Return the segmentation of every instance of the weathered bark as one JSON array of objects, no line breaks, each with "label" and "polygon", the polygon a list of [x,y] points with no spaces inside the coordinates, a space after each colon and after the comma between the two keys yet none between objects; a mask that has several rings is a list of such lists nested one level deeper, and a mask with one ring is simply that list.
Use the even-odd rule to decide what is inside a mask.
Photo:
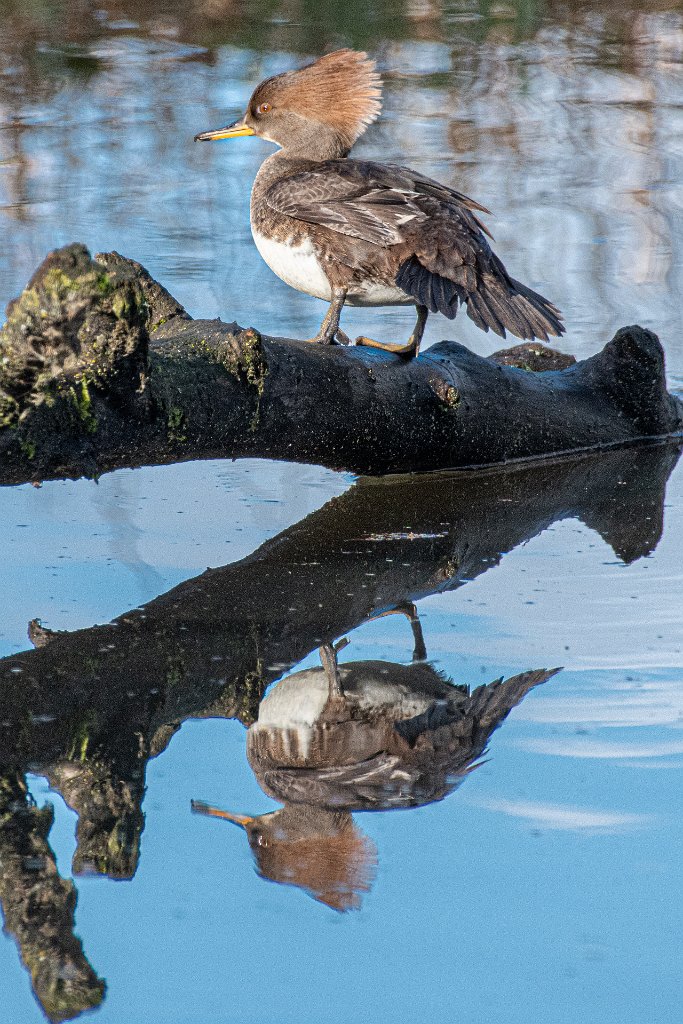
[{"label": "weathered bark", "polygon": [[[683,429],[683,405],[666,391],[663,350],[654,334],[636,326],[620,330],[598,355],[561,370],[533,373],[479,357],[455,342],[442,342],[411,362],[374,349],[329,347],[271,338],[218,321],[194,320],[138,264],[112,253],[93,260],[81,245],[54,252],[39,269],[22,296],[8,307],[8,318],[0,337],[0,483],[100,474],[115,468],[202,458],[254,456],[308,462],[370,474],[466,467],[630,443],[643,438],[676,434]],[[522,365],[546,365],[535,344],[533,360],[517,352]]]}]

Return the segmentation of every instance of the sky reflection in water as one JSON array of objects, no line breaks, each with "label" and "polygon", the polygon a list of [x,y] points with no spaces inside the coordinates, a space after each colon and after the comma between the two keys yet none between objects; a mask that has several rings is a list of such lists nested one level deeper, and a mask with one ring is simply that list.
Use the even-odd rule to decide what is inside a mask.
[{"label": "sky reflection in water", "polygon": [[[76,927],[89,961],[109,986],[99,1021],[191,1022],[201,1021],[395,1021],[413,1007],[432,1019],[673,1024],[680,1012],[680,801],[683,625],[680,560],[683,484],[677,467],[667,486],[663,536],[655,551],[626,564],[570,503],[544,520],[501,562],[483,543],[482,572],[454,591],[447,574],[416,594],[430,659],[457,682],[472,686],[541,666],[565,665],[563,673],[527,695],[492,739],[489,758],[444,802],[396,814],[355,814],[355,823],[378,853],[378,871],[358,914],[340,915],[291,886],[273,886],[256,875],[245,837],[217,821],[190,816],[193,797],[249,815],[274,810],[246,763],[244,725],[221,718],[187,722],[147,768],[142,858],[131,882],[79,876]],[[45,12],[40,5],[0,4],[0,302],[17,293],[49,247],[79,238],[96,251],[115,248],[143,262],[192,312],[305,336],[316,327],[323,306],[286,288],[261,264],[248,235],[248,190],[267,145],[251,139],[219,147],[193,147],[192,135],[240,111],[255,81],[333,43],[369,46],[387,70],[385,116],[358,148],[364,156],[404,162],[454,185],[493,208],[498,249],[516,276],[542,289],[567,315],[566,351],[589,355],[623,323],[640,322],[661,334],[672,375],[683,375],[680,321],[683,19],[673,4],[541,5],[330,4],[327,25],[314,4],[219,3],[66,4]],[[348,488],[350,479],[317,469],[244,461],[117,473],[102,480],[17,488],[0,493],[4,605],[0,654],[26,651],[25,622],[39,614],[51,629],[75,630],[112,619],[212,567],[235,562]],[[412,638],[404,617],[390,616],[360,625],[339,660],[411,663]],[[0,944],[4,1015],[15,1024],[41,1020],[13,941]],[[51,841],[61,875],[70,876],[75,817],[57,796]],[[404,336],[408,312],[348,310],[345,322],[352,334],[372,321],[381,337]],[[461,319],[454,324],[432,317],[429,340],[455,336],[484,355],[499,345]],[[442,519],[422,524],[413,551],[437,551],[454,513],[446,501]],[[538,492],[529,484],[528,498],[509,509],[503,492],[497,523],[524,517]],[[282,643],[302,625],[283,598]],[[643,495],[622,518],[653,517]],[[320,664],[312,643],[307,654],[296,670]],[[357,588],[379,586],[376,566]],[[34,776],[33,791],[42,802],[46,784]],[[392,544],[401,542],[401,523],[387,532]]]}]

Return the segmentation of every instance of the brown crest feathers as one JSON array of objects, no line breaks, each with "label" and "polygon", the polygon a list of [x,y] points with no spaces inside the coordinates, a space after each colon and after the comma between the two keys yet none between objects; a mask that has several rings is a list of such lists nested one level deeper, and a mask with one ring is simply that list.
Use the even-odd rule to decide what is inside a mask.
[{"label": "brown crest feathers", "polygon": [[287,884],[302,888],[316,900],[340,912],[360,909],[363,896],[369,892],[376,873],[377,851],[373,842],[351,822],[336,835],[313,835],[289,842],[274,841],[255,850],[260,875],[281,884]]},{"label": "brown crest feathers", "polygon": [[267,80],[258,87],[252,99],[252,105],[256,106],[267,98],[281,108],[293,110],[334,129],[347,143],[349,148],[380,113],[382,83],[374,62],[365,52],[343,49],[325,55],[314,62],[298,70],[284,73]]}]

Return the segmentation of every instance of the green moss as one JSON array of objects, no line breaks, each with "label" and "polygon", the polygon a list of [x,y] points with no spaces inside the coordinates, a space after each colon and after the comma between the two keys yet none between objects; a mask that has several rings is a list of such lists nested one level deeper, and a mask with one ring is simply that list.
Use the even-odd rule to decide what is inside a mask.
[{"label": "green moss", "polygon": [[449,386],[446,391],[445,402],[448,407],[455,410],[460,406],[460,395],[458,389],[454,386]]},{"label": "green moss", "polygon": [[167,656],[167,667],[165,677],[167,686],[171,689],[179,687],[182,683],[186,674],[185,664],[182,656],[176,654]]},{"label": "green moss", "polygon": [[98,292],[103,295],[107,295],[112,291],[114,286],[111,277],[108,273],[105,272],[98,275],[96,282],[96,287]]},{"label": "green moss", "polygon": [[68,293],[77,290],[81,285],[81,281],[70,277],[63,269],[56,267],[52,267],[44,276],[41,282],[41,286],[48,294],[51,293],[59,300],[65,298]]},{"label": "green moss", "polygon": [[76,760],[82,763],[86,761],[90,740],[90,735],[94,725],[93,714],[87,714],[76,726],[72,735],[72,739],[67,751],[67,759],[72,760]]},{"label": "green moss", "polygon": [[173,443],[185,443],[187,439],[184,429],[186,422],[186,416],[183,410],[176,406],[172,406],[168,412],[167,425],[168,439]]},{"label": "green moss", "polygon": [[20,414],[19,406],[16,400],[7,395],[0,392],[0,429],[5,428],[10,428],[16,426]]},{"label": "green moss", "polygon": [[240,339],[240,350],[237,360],[231,360],[226,363],[228,369],[237,376],[245,378],[248,384],[256,390],[256,406],[250,422],[250,429],[253,433],[257,430],[260,420],[260,404],[265,388],[265,382],[268,372],[268,367],[263,355],[260,335],[254,329],[250,328],[242,332]]},{"label": "green moss", "polygon": [[84,374],[73,386],[69,386],[68,391],[69,396],[76,410],[79,419],[86,433],[92,433],[96,432],[98,424],[97,419],[92,409],[92,402],[87,378]]},{"label": "green moss", "polygon": [[114,296],[111,303],[112,311],[117,318],[121,320],[128,319],[131,311],[131,304],[129,300],[129,296],[125,294],[125,290],[119,290]]},{"label": "green moss", "polygon": [[25,439],[20,442],[20,448],[22,452],[29,460],[34,460],[36,453],[36,445],[31,439]]},{"label": "green moss", "polygon": [[243,333],[243,341],[242,352],[240,361],[245,373],[248,382],[255,387],[260,398],[263,394],[267,372],[267,367],[263,359],[260,335],[256,331],[249,329]]}]

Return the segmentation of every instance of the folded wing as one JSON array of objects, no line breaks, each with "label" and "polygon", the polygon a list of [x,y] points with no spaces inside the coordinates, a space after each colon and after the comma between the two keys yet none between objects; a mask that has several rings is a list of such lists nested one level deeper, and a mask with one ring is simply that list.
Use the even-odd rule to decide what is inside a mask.
[{"label": "folded wing", "polygon": [[395,283],[422,305],[453,320],[460,305],[465,305],[470,318],[485,331],[491,330],[505,338],[506,330],[523,339],[546,338],[564,333],[560,311],[540,295],[510,277],[487,241],[488,231],[476,214],[487,209],[460,193],[406,168],[355,160],[332,160],[279,181],[265,194],[268,205],[278,213],[388,249],[395,248],[396,267]]}]

